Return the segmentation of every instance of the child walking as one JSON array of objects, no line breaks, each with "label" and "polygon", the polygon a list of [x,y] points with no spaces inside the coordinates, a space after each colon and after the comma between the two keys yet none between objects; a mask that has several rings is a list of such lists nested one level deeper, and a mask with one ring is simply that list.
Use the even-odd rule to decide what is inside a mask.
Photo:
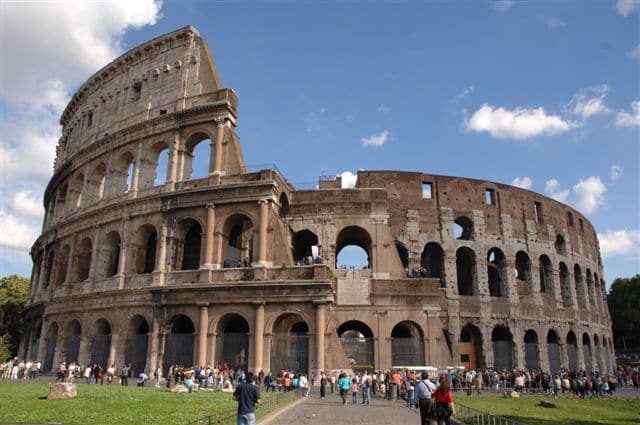
[{"label": "child walking", "polygon": [[352,378],[352,384],[351,388],[352,392],[352,397],[353,403],[354,405],[358,403],[358,399],[359,385],[357,381],[358,380],[354,378],[353,380]]}]

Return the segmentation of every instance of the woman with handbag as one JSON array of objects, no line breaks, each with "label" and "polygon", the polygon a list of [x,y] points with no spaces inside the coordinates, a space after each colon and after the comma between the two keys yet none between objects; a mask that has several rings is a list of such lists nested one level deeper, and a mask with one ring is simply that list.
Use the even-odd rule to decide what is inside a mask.
[{"label": "woman with handbag", "polygon": [[455,408],[449,382],[446,378],[442,377],[440,381],[440,386],[437,390],[433,392],[432,396],[435,402],[434,415],[437,420],[438,425],[450,425],[450,416],[455,414]]}]

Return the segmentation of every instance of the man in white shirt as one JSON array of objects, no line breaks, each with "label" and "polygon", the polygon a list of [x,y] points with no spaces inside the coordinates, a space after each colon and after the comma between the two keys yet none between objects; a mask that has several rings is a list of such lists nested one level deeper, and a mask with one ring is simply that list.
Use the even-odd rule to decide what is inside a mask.
[{"label": "man in white shirt", "polygon": [[305,374],[301,374],[299,378],[299,382],[298,383],[300,388],[302,389],[304,397],[308,397],[310,392],[310,389],[307,377],[306,378]]},{"label": "man in white shirt", "polygon": [[430,425],[431,421],[431,413],[434,404],[431,396],[436,387],[428,378],[428,372],[422,372],[421,377],[421,381],[415,386],[415,400],[416,406],[420,409],[421,425]]}]

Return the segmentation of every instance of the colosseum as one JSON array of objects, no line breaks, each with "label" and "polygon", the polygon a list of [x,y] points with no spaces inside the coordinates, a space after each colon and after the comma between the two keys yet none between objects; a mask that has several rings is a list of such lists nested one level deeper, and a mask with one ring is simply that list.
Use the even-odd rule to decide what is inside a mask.
[{"label": "colosseum", "polygon": [[[34,264],[20,357],[41,360],[44,372],[54,369],[59,362],[131,364],[136,372],[172,365],[221,364],[252,370],[298,370],[383,369],[416,365],[481,367],[610,370],[614,355],[598,240],[592,224],[575,209],[534,192],[487,181],[406,171],[359,171],[354,188],[343,188],[340,177],[320,179],[314,189],[297,189],[274,167],[248,171],[236,131],[238,99],[234,90],[223,87],[208,47],[195,28],[189,26],[154,39],[127,52],[90,77],[75,94],[60,118],[62,128],[52,177],[44,194],[45,215],[42,232],[30,251]],[[338,254],[348,246],[366,251],[366,267],[337,268]],[[195,165],[198,155],[209,168],[198,174]]]}]

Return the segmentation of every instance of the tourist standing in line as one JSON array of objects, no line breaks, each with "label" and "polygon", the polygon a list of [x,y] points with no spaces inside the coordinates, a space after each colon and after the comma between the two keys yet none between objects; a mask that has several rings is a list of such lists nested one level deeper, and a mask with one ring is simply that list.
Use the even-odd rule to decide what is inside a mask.
[{"label": "tourist standing in line", "polygon": [[438,425],[450,425],[450,416],[455,414],[455,408],[449,382],[445,376],[440,379],[440,386],[437,390],[433,392],[432,396],[435,402],[435,416],[438,422]]},{"label": "tourist standing in line", "polygon": [[253,384],[254,376],[252,372],[248,372],[246,376],[246,381],[239,384],[233,394],[233,400],[234,400],[239,402],[237,412],[237,425],[256,425],[255,408],[256,405],[260,404],[260,391],[258,387]]},{"label": "tourist standing in line", "polygon": [[420,382],[415,387],[415,402],[420,411],[421,425],[430,425],[432,421],[434,405],[432,394],[436,389],[436,387],[428,378],[428,372],[422,372]]},{"label": "tourist standing in line", "polygon": [[343,406],[347,404],[347,394],[349,390],[351,385],[351,381],[347,375],[343,371],[340,375],[338,383],[339,388],[341,397],[343,402]]},{"label": "tourist standing in line", "polygon": [[331,377],[330,381],[330,385],[331,393],[334,394],[335,392],[336,381],[336,377],[335,372],[334,372]]}]

